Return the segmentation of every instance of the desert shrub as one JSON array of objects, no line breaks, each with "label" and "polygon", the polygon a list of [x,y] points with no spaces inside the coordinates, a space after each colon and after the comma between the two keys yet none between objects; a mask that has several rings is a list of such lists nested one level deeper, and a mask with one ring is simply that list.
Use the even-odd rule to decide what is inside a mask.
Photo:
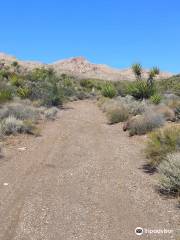
[{"label": "desert shrub", "polygon": [[121,105],[123,105],[119,103],[113,99],[106,98],[104,97],[101,104],[100,105],[101,110],[104,112],[106,112],[113,108],[118,106]]},{"label": "desert shrub", "polygon": [[178,95],[171,94],[167,94],[166,93],[165,98],[163,101],[165,105],[166,105],[174,111],[176,118],[178,121],[180,118],[180,97],[176,96]]},{"label": "desert shrub", "polygon": [[107,116],[110,124],[118,123],[119,122],[123,122],[127,120],[129,115],[128,111],[127,110],[124,106],[115,106],[113,107],[108,109],[107,112]]},{"label": "desert shrub", "polygon": [[163,93],[164,100],[168,102],[173,100],[177,100],[180,99],[180,97],[176,95],[173,93],[165,93],[164,95]]},{"label": "desert shrub", "polygon": [[77,91],[76,95],[77,99],[82,100],[89,98],[91,96],[89,94],[81,90],[82,91]]},{"label": "desert shrub", "polygon": [[130,136],[136,135],[141,135],[146,134],[146,133],[151,131],[156,128],[158,128],[164,125],[165,121],[161,114],[157,114],[153,112],[149,111],[147,112],[146,112],[142,115],[137,115],[137,117],[129,120],[129,132]]},{"label": "desert shrub", "polygon": [[17,134],[15,133],[22,132],[24,125],[23,126],[23,121],[15,118],[14,116],[10,116],[8,117],[1,122],[1,130],[4,135]]},{"label": "desert shrub", "polygon": [[113,84],[110,83],[106,83],[103,87],[101,92],[104,97],[112,98],[116,96],[117,92],[116,89]]},{"label": "desert shrub", "polygon": [[167,154],[175,152],[179,150],[180,150],[180,127],[176,126],[178,127],[168,127],[161,129],[158,130],[154,132],[149,135],[148,140],[147,146],[145,152],[146,150],[146,155],[148,159],[149,163],[152,167],[157,167],[161,161],[162,161],[166,158]]},{"label": "desert shrub", "polygon": [[93,80],[89,79],[81,79],[80,81],[80,85],[85,88],[92,89],[93,88],[95,84],[94,85]]},{"label": "desert shrub", "polygon": [[160,114],[166,119],[164,120],[171,121],[175,121],[175,112],[167,106],[163,104],[160,104],[160,105],[153,107],[151,107],[152,111],[157,112],[155,113]]},{"label": "desert shrub", "polygon": [[47,119],[54,120],[58,112],[58,108],[54,107],[47,109],[44,111],[45,118]]},{"label": "desert shrub", "polygon": [[123,96],[125,97],[128,93],[128,87],[130,83],[130,82],[126,80],[124,81],[116,81],[112,83],[115,87],[118,95]]},{"label": "desert shrub", "polygon": [[148,85],[146,81],[140,80],[141,81],[137,81],[130,83],[129,84],[127,88],[127,90],[128,94],[133,96],[134,98],[139,99],[146,99],[150,97],[155,94],[155,92],[156,90],[154,85],[150,86]]},{"label": "desert shrub", "polygon": [[128,95],[124,97],[119,96],[116,98],[114,99],[124,105],[128,110],[129,112],[129,114],[134,115],[142,114],[147,108],[148,107],[148,103],[144,100],[140,101],[136,101],[133,96]]},{"label": "desert shrub", "polygon": [[161,162],[158,168],[160,175],[161,173],[160,180],[160,188],[163,192],[167,193],[171,193],[180,194],[180,154],[179,152],[174,154],[169,154],[165,160]]},{"label": "desert shrub", "polygon": [[28,98],[30,96],[31,92],[31,90],[29,88],[25,87],[19,87],[17,90],[17,96],[18,96],[23,99]]},{"label": "desert shrub", "polygon": [[8,89],[0,89],[0,103],[3,103],[12,99],[13,95],[12,97],[12,91]]},{"label": "desert shrub", "polygon": [[47,68],[41,67],[43,68],[36,68],[34,69],[30,72],[29,73],[27,77],[30,81],[35,81],[33,82],[41,81],[45,81],[51,79],[53,76],[54,78],[55,73],[53,69],[51,68]]},{"label": "desert shrub", "polygon": [[174,94],[180,96],[180,75],[175,75],[177,76],[170,77],[170,78],[157,81],[157,86],[160,92],[163,93],[169,93]]},{"label": "desert shrub", "polygon": [[29,120],[24,120],[23,122],[22,133],[26,133],[36,135],[34,136],[39,136],[40,134],[40,132],[38,128],[34,125],[33,121]]},{"label": "desert shrub", "polygon": [[99,98],[97,103],[100,108],[102,108],[103,104],[105,104],[106,101],[110,99],[102,96],[100,97]]},{"label": "desert shrub", "polygon": [[10,116],[1,121],[0,126],[0,130],[2,135],[7,135],[19,133],[23,133],[36,134],[36,128],[32,122],[28,120],[23,121],[18,119],[13,116]]},{"label": "desert shrub", "polygon": [[24,80],[21,76],[18,76],[18,75],[14,73],[15,74],[11,74],[9,77],[9,80],[11,84],[12,85],[18,87],[19,87],[23,86]]},{"label": "desert shrub", "polygon": [[150,101],[154,104],[156,104],[156,105],[160,103],[162,98],[159,94],[155,94],[150,97]]},{"label": "desert shrub", "polygon": [[30,93],[29,98],[32,100],[41,100],[42,105],[49,106],[56,106],[61,105],[63,104],[64,96],[63,85],[61,79],[58,78],[55,73],[52,69],[40,68],[34,70],[25,77],[29,80],[27,80],[25,86],[23,86],[31,90]]},{"label": "desert shrub", "polygon": [[35,121],[39,118],[39,114],[37,109],[31,106],[23,104],[17,103],[13,103],[9,104],[4,106],[5,107],[0,108],[0,119],[2,119],[6,118],[10,116],[13,116],[18,119],[23,120],[31,119],[31,120]]}]

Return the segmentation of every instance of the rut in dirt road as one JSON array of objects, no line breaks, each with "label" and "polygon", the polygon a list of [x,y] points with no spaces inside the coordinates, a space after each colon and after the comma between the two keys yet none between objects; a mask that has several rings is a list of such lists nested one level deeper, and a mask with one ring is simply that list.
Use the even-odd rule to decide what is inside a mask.
[{"label": "rut in dirt road", "polygon": [[[163,200],[154,190],[154,177],[147,175],[140,169],[144,161],[143,151],[144,143],[143,137],[136,137],[130,138],[122,131],[121,124],[111,126],[107,124],[105,117],[93,101],[80,101],[69,104],[67,109],[60,112],[60,116],[57,120],[46,125],[41,138],[28,138],[23,143],[28,146],[26,151],[18,153],[16,145],[7,150],[8,158],[0,163],[0,239],[5,240],[117,240],[131,240],[138,239],[134,232],[135,227],[139,226],[151,229],[178,229],[178,215],[173,200]],[[162,238],[165,239],[175,239],[173,235]],[[153,236],[146,236],[146,239],[157,239]],[[8,182],[8,186],[3,186],[3,182]]]}]

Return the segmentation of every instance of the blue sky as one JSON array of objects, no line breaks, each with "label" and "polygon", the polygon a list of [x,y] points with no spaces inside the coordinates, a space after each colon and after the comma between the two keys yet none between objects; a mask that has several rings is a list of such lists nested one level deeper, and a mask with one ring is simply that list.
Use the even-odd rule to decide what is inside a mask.
[{"label": "blue sky", "polygon": [[136,61],[141,62],[146,68],[156,64],[163,70],[180,73],[180,0],[153,0],[149,1],[141,0],[128,0],[124,1],[118,0],[48,0],[33,0],[29,1],[17,0],[11,1],[7,0],[0,2],[0,6],[1,10],[0,15],[1,30],[0,39],[0,51],[14,55],[21,59],[28,60],[37,60],[49,63],[59,59],[62,59],[74,56],[83,56],[95,63],[104,63],[116,67],[122,68],[127,67]]}]

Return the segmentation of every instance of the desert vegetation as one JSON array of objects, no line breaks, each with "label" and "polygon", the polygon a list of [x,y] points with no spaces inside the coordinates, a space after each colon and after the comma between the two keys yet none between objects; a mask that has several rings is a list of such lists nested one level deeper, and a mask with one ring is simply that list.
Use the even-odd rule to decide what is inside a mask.
[{"label": "desert vegetation", "polygon": [[89,98],[97,98],[99,107],[107,115],[107,124],[116,124],[122,122],[120,126],[124,131],[128,131],[129,136],[148,134],[146,150],[147,162],[151,169],[155,169],[159,172],[160,178],[160,188],[165,192],[174,192],[179,193],[179,179],[178,177],[179,171],[180,131],[178,123],[180,119],[180,77],[179,75],[166,79],[157,81],[156,77],[160,72],[159,67],[154,67],[149,71],[147,80],[143,78],[143,69],[140,63],[131,65],[134,73],[136,80],[132,82],[126,81],[106,81],[95,79],[78,79],[75,77],[64,74],[58,75],[51,67],[41,67],[26,71],[15,61],[9,66],[1,64],[0,73],[0,136],[1,140],[6,136],[11,134],[24,133],[39,135],[37,124],[43,120],[55,120],[57,114],[67,101],[72,101],[81,100]]},{"label": "desert vegetation", "polygon": [[21,68],[18,62],[13,62],[9,65],[1,64],[0,67],[0,134],[1,138],[6,135],[18,133],[35,133],[37,122],[43,119],[54,120],[58,112],[62,107],[64,102],[88,98],[96,94],[95,91],[101,91],[101,87],[99,81],[85,80],[80,81],[64,74],[57,76],[53,69],[48,67],[37,68],[27,71]]},{"label": "desert vegetation", "polygon": [[116,89],[116,94],[105,94],[99,99],[98,104],[101,110],[106,113],[107,117],[108,123],[113,124],[123,122],[123,130],[129,132],[129,136],[146,134],[148,135],[145,152],[147,159],[147,163],[149,170],[158,172],[159,176],[159,180],[158,187],[161,193],[172,194],[179,197],[180,189],[180,143],[180,128],[179,124],[180,114],[180,89],[179,87],[180,79],[179,75],[167,79],[156,81],[155,78],[160,72],[158,68],[154,67],[150,70],[148,79],[143,79],[142,74],[142,66],[139,64],[133,64],[132,69],[137,80],[133,82],[119,83],[117,82],[113,84]]}]

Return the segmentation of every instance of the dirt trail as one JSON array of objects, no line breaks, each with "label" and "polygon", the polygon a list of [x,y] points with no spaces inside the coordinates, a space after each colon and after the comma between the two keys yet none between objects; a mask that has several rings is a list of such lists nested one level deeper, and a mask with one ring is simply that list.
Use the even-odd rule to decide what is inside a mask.
[{"label": "dirt trail", "polygon": [[[0,240],[116,240],[153,239],[175,239],[174,234],[160,235],[146,235],[140,238],[134,234],[134,229],[138,226],[151,229],[178,229],[178,211],[173,200],[165,200],[154,191],[155,178],[143,172],[141,167],[144,162],[144,158],[142,153],[144,137],[138,137],[128,138],[126,133],[121,130],[120,124],[112,126],[107,125],[105,117],[92,101],[82,101],[69,104],[69,108],[61,112],[58,120],[46,124],[41,137],[28,137],[21,140],[8,147],[6,153],[6,158],[0,160]],[[27,151],[20,151],[16,148],[27,146]],[[3,186],[6,182],[9,186]]]}]

